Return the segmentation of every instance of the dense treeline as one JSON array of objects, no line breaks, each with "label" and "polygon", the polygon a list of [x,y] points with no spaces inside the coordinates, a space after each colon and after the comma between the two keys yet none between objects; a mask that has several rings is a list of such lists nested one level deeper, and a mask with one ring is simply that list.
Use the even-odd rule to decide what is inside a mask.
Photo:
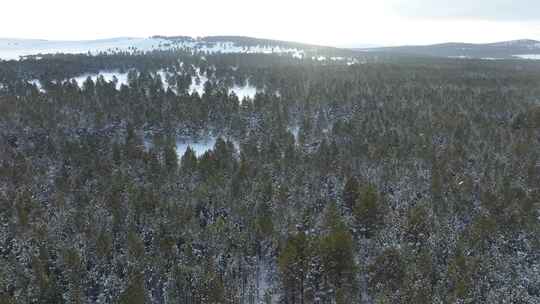
[{"label": "dense treeline", "polygon": [[[163,53],[140,55],[72,56],[0,64],[3,86],[0,95],[0,303],[363,303],[540,303],[540,145],[540,70],[537,64],[405,58],[355,65],[254,54],[173,57]],[[55,81],[42,74],[52,70],[61,79],[86,72],[85,68],[130,70],[127,84],[117,89],[115,83],[87,80],[81,88],[71,81]],[[177,136],[197,136],[208,133],[219,137],[213,149],[199,156],[191,148],[178,157],[175,149]],[[248,81],[262,90],[252,99],[239,100],[227,88]],[[197,71],[209,78],[202,95],[188,91]],[[27,73],[44,81],[43,91],[20,78]],[[161,79],[158,69],[170,71],[169,79]]]}]

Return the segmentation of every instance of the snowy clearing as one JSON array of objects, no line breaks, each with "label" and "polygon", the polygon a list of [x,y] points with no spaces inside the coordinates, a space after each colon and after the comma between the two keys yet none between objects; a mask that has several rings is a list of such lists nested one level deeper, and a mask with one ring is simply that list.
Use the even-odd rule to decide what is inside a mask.
[{"label": "snowy clearing", "polygon": [[[249,81],[243,86],[234,85],[229,91],[229,93],[234,92],[241,102],[244,98],[249,98],[253,99],[258,91],[257,88],[249,84]],[[200,70],[197,70],[197,75],[192,77],[192,83],[190,87],[190,92],[192,93],[196,92],[202,96],[204,92],[204,88],[206,83],[209,79],[205,75],[201,75]]]},{"label": "snowy clearing", "polygon": [[73,78],[81,88],[82,88],[85,81],[89,78],[91,78],[93,82],[96,82],[99,76],[103,76],[104,80],[108,82],[112,82],[116,76],[117,83],[115,88],[119,89],[122,85],[127,85],[128,83],[127,72],[123,73],[112,71],[103,71],[97,74],[94,73],[90,74],[84,74]]},{"label": "snowy clearing", "polygon": [[194,152],[196,156],[199,157],[205,153],[213,148],[216,142],[217,138],[215,137],[208,137],[197,140],[195,139],[181,139],[176,142],[176,152],[179,159],[184,155],[189,145]]},{"label": "snowy clearing", "polygon": [[[208,135],[201,137],[181,137],[176,140],[176,144],[175,148],[177,156],[180,161],[189,146],[192,149],[197,157],[201,157],[203,155],[207,152],[213,149],[219,136]],[[144,141],[144,146],[146,150],[150,150],[153,146],[153,142],[152,139],[147,137]],[[240,145],[238,141],[230,138],[221,137],[223,140],[227,141],[227,140],[231,141],[237,151],[240,151]]]},{"label": "snowy clearing", "polygon": [[[98,77],[102,76],[106,82],[112,82],[116,78],[117,82],[116,85],[116,89],[120,89],[121,85],[128,85],[128,72],[110,71],[101,71],[98,73],[86,73],[76,77],[71,78],[70,80],[75,80],[79,87],[82,88],[85,82],[90,77],[94,83],[97,81]],[[247,82],[245,86],[240,86],[236,85],[229,89],[229,93],[235,93],[240,101],[241,101],[245,98],[253,99],[258,91],[257,88],[251,85]],[[192,83],[189,90],[191,94],[195,92],[202,96],[204,92],[204,87],[208,79],[206,76],[202,75],[197,71],[198,75],[192,77]],[[163,83],[164,91],[169,88],[168,78],[172,76],[172,74],[163,70],[159,70],[154,74],[160,76]],[[36,86],[41,92],[45,92],[41,83],[38,79],[33,79],[28,81],[30,83]]]}]

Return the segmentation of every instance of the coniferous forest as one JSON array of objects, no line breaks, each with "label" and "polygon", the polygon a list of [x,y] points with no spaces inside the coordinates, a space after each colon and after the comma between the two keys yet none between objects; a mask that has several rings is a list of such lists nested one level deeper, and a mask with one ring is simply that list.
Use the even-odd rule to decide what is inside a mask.
[{"label": "coniferous forest", "polygon": [[[351,63],[266,54],[197,54],[179,50],[95,55],[54,55],[0,63],[0,303],[126,303],[239,304],[270,303],[540,303],[540,63],[512,60],[496,61],[426,58],[407,56],[374,56]],[[116,70],[128,74],[126,83],[90,77],[81,85],[71,79],[82,74]],[[209,137],[216,139],[209,151],[178,150],[178,138],[194,140]],[[254,97],[240,98],[229,89],[248,84],[258,90]],[[189,88],[204,77],[201,93]]]}]

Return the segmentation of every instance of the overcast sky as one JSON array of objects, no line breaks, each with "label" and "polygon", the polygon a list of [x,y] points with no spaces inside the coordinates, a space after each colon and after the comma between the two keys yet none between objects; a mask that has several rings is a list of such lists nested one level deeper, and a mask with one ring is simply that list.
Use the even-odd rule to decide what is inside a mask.
[{"label": "overcast sky", "polygon": [[340,46],[351,46],[365,44],[389,45],[408,44],[424,44],[453,41],[474,42],[489,42],[527,38],[540,40],[540,0],[319,0],[194,0],[188,1],[178,0],[2,0],[0,19],[0,37],[75,40],[130,36],[143,37],[154,35],[187,35],[194,36],[217,35],[241,35]]}]

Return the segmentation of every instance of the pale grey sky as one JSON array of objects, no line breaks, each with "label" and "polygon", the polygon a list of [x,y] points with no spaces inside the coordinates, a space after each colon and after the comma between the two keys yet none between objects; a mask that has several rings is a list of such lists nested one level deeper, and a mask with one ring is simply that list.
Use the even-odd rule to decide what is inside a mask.
[{"label": "pale grey sky", "polygon": [[540,21],[540,1],[536,0],[439,0],[392,0],[394,7],[400,14],[411,17],[437,18],[454,19],[478,19],[504,21]]},{"label": "pale grey sky", "polygon": [[19,38],[36,38],[60,40],[75,40],[105,38],[125,36],[142,37],[154,35],[188,35],[193,36],[216,35],[241,35],[341,46],[352,46],[358,44],[396,45],[401,44],[424,44],[453,41],[476,42],[490,42],[523,38],[540,39],[540,0],[320,0],[278,0],[266,1],[244,0],[76,0],[2,0],[0,20],[0,37]]}]

